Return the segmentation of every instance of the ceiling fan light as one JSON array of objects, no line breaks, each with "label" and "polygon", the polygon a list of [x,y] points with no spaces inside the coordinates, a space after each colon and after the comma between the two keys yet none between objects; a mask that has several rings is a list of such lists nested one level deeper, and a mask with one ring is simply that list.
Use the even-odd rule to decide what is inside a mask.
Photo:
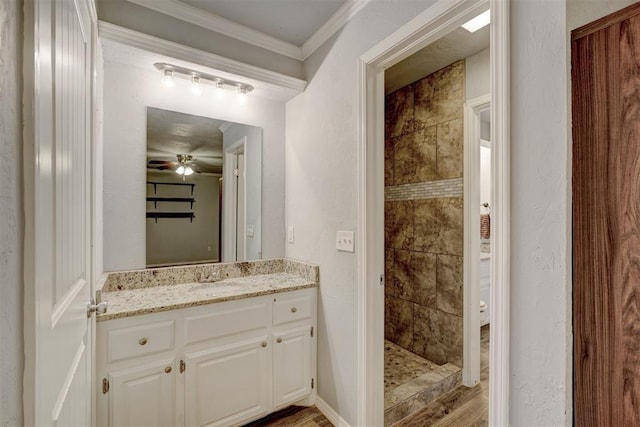
[{"label": "ceiling fan light", "polygon": [[185,173],[185,167],[181,165],[176,169],[176,171],[175,172],[180,175],[184,175]]},{"label": "ceiling fan light", "polygon": [[184,175],[187,176],[192,175],[194,171],[193,170],[190,166],[186,166],[184,169]]}]

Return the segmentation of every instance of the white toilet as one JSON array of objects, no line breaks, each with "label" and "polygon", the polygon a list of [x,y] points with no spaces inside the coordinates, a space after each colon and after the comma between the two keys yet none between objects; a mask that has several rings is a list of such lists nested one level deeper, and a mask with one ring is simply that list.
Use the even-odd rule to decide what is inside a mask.
[{"label": "white toilet", "polygon": [[489,316],[490,289],[491,285],[490,280],[490,254],[485,253],[481,253],[481,256],[479,274],[480,300],[480,325],[483,326],[489,323]]}]

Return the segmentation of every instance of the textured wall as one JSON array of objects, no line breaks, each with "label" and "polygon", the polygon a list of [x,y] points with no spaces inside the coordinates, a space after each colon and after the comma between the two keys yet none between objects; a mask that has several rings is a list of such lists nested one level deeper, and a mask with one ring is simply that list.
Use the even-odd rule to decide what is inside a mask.
[{"label": "textured wall", "polygon": [[472,56],[465,59],[466,83],[465,88],[466,96],[466,100],[470,100],[480,96],[485,95],[490,93],[490,49],[488,48]]},{"label": "textured wall", "polygon": [[465,100],[465,61],[458,61],[416,82],[388,95],[386,99],[385,188],[421,183],[432,187],[445,179],[441,194],[418,194],[404,200],[385,201],[385,277],[385,338],[438,364],[453,363],[462,367],[463,333],[463,199],[459,192],[461,188],[449,185],[454,178],[461,182],[463,171],[463,107]]},{"label": "textured wall", "polygon": [[21,47],[22,43],[22,2],[17,0],[3,0],[0,4],[0,341],[1,345],[0,354],[0,427],[22,425],[22,380],[23,364],[22,315],[23,311],[22,272],[23,253],[22,174],[22,89]]},{"label": "textured wall", "polygon": [[571,425],[571,343],[570,176],[569,92],[568,33],[566,25],[566,6],[564,1],[512,0],[511,5],[511,160],[511,181],[510,374],[510,425],[515,426],[550,426]]},{"label": "textured wall", "polygon": [[318,314],[318,394],[351,425],[357,425],[357,380],[358,372],[357,349],[357,254],[338,252],[335,247],[337,230],[354,230],[358,239],[357,221],[358,145],[358,58],[368,50],[425,9],[435,1],[389,0],[370,2],[332,38],[305,62],[305,73],[309,83],[305,92],[287,103],[286,130],[286,224],[295,226],[295,243],[286,245],[286,256],[319,264],[321,273]]},{"label": "textured wall", "polygon": [[136,58],[135,49],[111,42],[103,41],[104,59],[104,131],[103,135],[104,155],[104,270],[108,271],[143,268],[146,264],[145,212],[146,208],[146,107],[148,106],[257,126],[263,128],[262,164],[262,250],[264,258],[284,256],[284,122],[285,116],[284,103],[262,98],[249,96],[245,104],[240,106],[230,96],[221,102],[204,95],[196,97],[191,94],[188,81],[177,79],[175,87],[168,89],[161,85],[159,76],[151,64],[141,62],[134,66],[117,62],[125,52]]}]

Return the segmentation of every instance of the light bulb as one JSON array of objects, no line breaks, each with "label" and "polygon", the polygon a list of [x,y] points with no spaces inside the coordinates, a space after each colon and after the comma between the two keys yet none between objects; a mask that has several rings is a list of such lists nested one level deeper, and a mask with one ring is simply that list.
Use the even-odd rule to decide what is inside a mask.
[{"label": "light bulb", "polygon": [[164,73],[162,79],[163,85],[166,87],[173,87],[174,85],[174,80],[173,71],[171,70],[164,70]]},{"label": "light bulb", "polygon": [[180,166],[176,169],[176,173],[180,175],[184,175],[185,173],[185,167],[181,165],[182,166]]},{"label": "light bulb", "polygon": [[194,171],[193,170],[190,166],[186,166],[188,167],[184,168],[184,175],[187,176],[192,175]]},{"label": "light bulb", "polygon": [[243,104],[245,103],[247,94],[246,88],[243,86],[239,86],[238,89],[238,103],[242,105]]},{"label": "light bulb", "polygon": [[200,77],[196,75],[192,76],[192,84],[191,89],[193,94],[199,96],[202,92],[200,81]]},{"label": "light bulb", "polygon": [[220,81],[216,83],[216,97],[220,100],[222,100],[223,99],[225,94],[224,89],[224,84]]}]

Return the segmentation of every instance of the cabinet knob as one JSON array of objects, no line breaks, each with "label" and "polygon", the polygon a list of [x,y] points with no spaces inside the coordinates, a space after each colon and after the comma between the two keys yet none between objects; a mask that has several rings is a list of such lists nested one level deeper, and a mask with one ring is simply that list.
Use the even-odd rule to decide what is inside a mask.
[{"label": "cabinet knob", "polygon": [[296,313],[297,312],[297,308],[296,307],[292,307],[291,310],[292,313]]},{"label": "cabinet knob", "polygon": [[265,341],[261,343],[262,348],[263,347],[267,347],[267,342]]},{"label": "cabinet knob", "polygon": [[167,366],[164,371],[166,372],[164,373],[171,373],[172,369],[172,367],[171,366]]},{"label": "cabinet knob", "polygon": [[148,338],[144,337],[139,340],[139,345],[143,346],[147,344],[147,339]]},{"label": "cabinet knob", "polygon": [[276,341],[278,342],[276,343],[281,343],[282,342],[282,338],[280,337],[278,337]]}]

